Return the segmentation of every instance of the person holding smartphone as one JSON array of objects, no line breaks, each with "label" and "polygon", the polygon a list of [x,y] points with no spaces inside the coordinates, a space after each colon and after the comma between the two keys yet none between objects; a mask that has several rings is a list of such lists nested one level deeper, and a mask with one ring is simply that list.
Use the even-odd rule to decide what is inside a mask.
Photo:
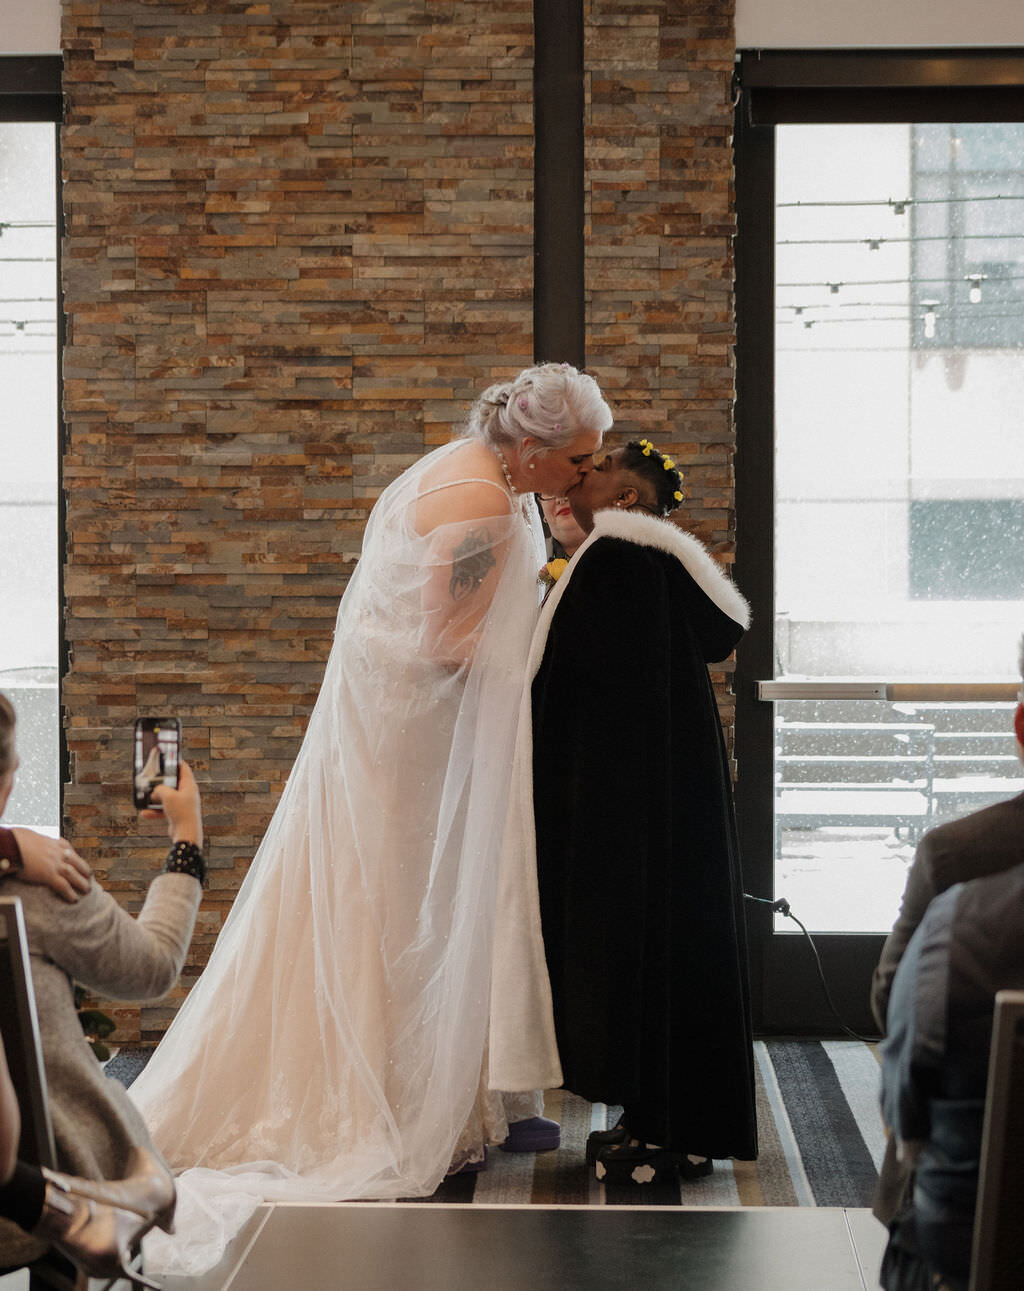
[{"label": "person holding smartphone", "polygon": [[[98,1275],[112,1276],[123,1245],[157,1224],[169,1228],[175,1201],[174,1180],[152,1142],[144,1122],[118,1081],[106,1077],[83,1036],[74,1001],[75,982],[104,997],[121,1000],[156,1000],[177,982],[191,938],[206,871],[200,796],[189,765],[181,761],[179,787],[156,785],[151,794],[162,810],[148,809],[141,814],[149,819],[165,819],[172,844],[161,873],[151,882],[141,912],[133,919],[94,878],[76,902],[69,903],[49,887],[31,883],[15,872],[5,879],[0,892],[22,900],[55,1143],[60,1170],[87,1180],[119,1181],[117,1194],[135,1217],[101,1232],[94,1226],[90,1232],[88,1196],[66,1191],[65,1217],[31,1238],[12,1224],[0,1222],[0,1267],[19,1264],[40,1254],[40,1238],[55,1242]],[[0,817],[12,789],[17,762],[14,709],[0,693]]]}]

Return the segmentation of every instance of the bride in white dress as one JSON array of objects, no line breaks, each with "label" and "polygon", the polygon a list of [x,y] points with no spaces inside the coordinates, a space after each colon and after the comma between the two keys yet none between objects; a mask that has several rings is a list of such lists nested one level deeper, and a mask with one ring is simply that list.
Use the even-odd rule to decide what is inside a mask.
[{"label": "bride in white dress", "polygon": [[508,1122],[541,1110],[521,1095],[511,1108],[488,1087],[486,1055],[494,907],[502,831],[527,654],[537,614],[543,547],[532,493],[564,495],[588,469],[612,416],[594,380],[566,365],[544,364],[486,391],[473,407],[464,437],[427,455],[383,491],[368,522],[360,561],[342,600],[323,685],[293,771],[206,968],[131,1093],[179,1180],[178,1240],[146,1254],[158,1266],[192,1274],[216,1262],[226,1240],[260,1200],[336,1200],[430,1195],[447,1172],[483,1157],[484,1145],[504,1140]]}]

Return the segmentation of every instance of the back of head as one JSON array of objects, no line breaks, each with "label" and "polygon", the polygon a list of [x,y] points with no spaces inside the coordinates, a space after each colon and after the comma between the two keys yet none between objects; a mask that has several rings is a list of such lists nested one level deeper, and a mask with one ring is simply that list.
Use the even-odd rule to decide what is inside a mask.
[{"label": "back of head", "polygon": [[0,777],[7,775],[14,768],[15,756],[15,712],[7,697],[0,692]]},{"label": "back of head", "polygon": [[647,439],[637,441],[630,441],[623,448],[622,466],[646,482],[655,497],[654,508],[660,516],[667,516],[678,507],[682,499],[682,477],[673,460],[660,453]]},{"label": "back of head", "polygon": [[595,380],[568,364],[545,363],[524,370],[511,382],[498,383],[490,387],[479,397],[471,410],[465,432],[468,436],[478,438],[494,449],[519,445],[528,437],[536,441],[535,451],[563,446],[583,431],[606,431],[612,424],[612,414]]}]

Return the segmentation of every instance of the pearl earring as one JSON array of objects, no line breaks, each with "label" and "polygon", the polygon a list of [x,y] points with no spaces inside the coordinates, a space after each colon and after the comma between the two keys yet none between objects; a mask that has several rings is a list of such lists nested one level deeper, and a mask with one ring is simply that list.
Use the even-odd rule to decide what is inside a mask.
[{"label": "pearl earring", "polygon": [[535,463],[531,461],[531,462],[528,463],[528,469],[532,470],[535,469]]}]

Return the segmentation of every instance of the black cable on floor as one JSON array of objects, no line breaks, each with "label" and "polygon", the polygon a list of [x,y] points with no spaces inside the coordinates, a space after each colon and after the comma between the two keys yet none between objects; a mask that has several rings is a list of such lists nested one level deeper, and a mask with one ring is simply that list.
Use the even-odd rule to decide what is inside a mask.
[{"label": "black cable on floor", "polygon": [[774,901],[744,893],[745,899],[756,903],[769,905],[774,913],[778,913],[794,921],[807,939],[813,955],[820,983],[830,1010],[843,1031],[854,1039],[866,1043],[875,1043],[875,1040],[861,1035],[846,1024],[835,1005],[828,986],[818,952],[813,939],[805,926],[792,912],[788,900],[781,898]]}]

